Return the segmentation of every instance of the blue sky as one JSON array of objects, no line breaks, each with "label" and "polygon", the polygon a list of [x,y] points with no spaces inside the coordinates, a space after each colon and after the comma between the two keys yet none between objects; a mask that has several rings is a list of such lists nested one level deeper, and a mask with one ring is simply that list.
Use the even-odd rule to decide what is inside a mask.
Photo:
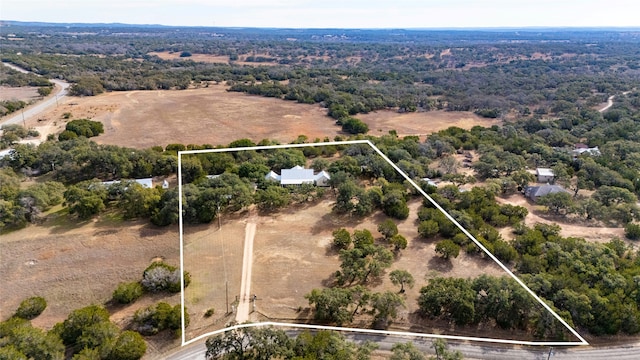
[{"label": "blue sky", "polygon": [[631,26],[640,27],[640,1],[634,0],[463,0],[232,0],[0,0],[0,19],[7,20],[61,22],[117,22],[135,24],[155,24],[189,26],[281,27],[308,28],[426,28],[459,27],[510,27],[551,26],[555,27],[612,26]]}]

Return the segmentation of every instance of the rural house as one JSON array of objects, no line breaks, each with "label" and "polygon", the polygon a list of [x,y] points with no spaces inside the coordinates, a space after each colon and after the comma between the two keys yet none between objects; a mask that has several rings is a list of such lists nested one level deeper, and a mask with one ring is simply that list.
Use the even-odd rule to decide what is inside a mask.
[{"label": "rural house", "polygon": [[535,202],[541,197],[547,195],[554,193],[563,192],[569,192],[562,187],[563,186],[555,185],[546,184],[539,186],[528,186],[525,190],[525,196]]},{"label": "rural house", "polygon": [[[146,188],[153,188],[153,185],[152,178],[140,178],[142,179],[126,180],[124,181],[133,181],[141,185]],[[118,184],[122,181],[118,180],[113,180],[115,181],[106,181],[102,182],[102,185],[107,186],[115,184]]]},{"label": "rural house", "polygon": [[555,176],[552,169],[548,168],[537,168],[536,171],[536,176],[537,182],[542,183],[552,183],[554,182],[554,178]]},{"label": "rural house", "polygon": [[576,144],[576,145],[575,149],[571,151],[572,154],[575,161],[580,155],[587,153],[585,154],[587,154],[591,156],[600,156],[601,154],[600,150],[599,150],[598,146],[596,146],[592,148],[587,147],[586,144],[583,148],[583,146],[578,147],[578,145],[583,145],[585,144]]},{"label": "rural house", "polygon": [[306,169],[300,166],[296,166],[290,169],[282,169],[280,175],[273,171],[270,171],[265,177],[266,180],[277,181],[282,185],[291,185],[312,184],[319,186],[328,186],[328,182],[330,179],[330,175],[326,171],[322,171],[316,174],[315,175],[313,169]]}]

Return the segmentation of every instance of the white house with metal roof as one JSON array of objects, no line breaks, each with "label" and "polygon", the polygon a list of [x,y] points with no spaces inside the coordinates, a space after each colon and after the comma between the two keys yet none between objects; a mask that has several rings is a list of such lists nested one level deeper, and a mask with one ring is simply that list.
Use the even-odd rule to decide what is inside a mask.
[{"label": "white house with metal roof", "polygon": [[307,169],[300,166],[295,166],[290,169],[282,169],[280,175],[273,171],[270,171],[265,177],[266,180],[277,181],[282,185],[290,185],[313,184],[317,186],[329,186],[328,183],[330,176],[326,171],[322,171],[316,174],[315,174],[313,169]]}]

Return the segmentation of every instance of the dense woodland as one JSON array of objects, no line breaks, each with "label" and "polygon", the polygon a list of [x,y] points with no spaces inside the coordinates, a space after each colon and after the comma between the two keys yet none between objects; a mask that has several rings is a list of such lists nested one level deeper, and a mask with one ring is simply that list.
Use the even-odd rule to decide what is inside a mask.
[{"label": "dense woodland", "polygon": [[[420,181],[425,191],[579,331],[593,335],[640,333],[640,253],[618,238],[603,244],[559,236],[563,222],[626,227],[628,239],[640,239],[638,196],[640,192],[640,60],[639,34],[632,32],[467,32],[283,30],[192,29],[187,32],[169,28],[90,27],[73,29],[32,25],[11,27],[12,33],[22,41],[3,41],[2,59],[49,77],[73,81],[72,93],[81,96],[131,89],[182,89],[225,81],[230,90],[324,106],[353,139],[369,139],[412,179],[433,178],[451,183],[437,188]],[[393,322],[397,309],[409,301],[418,304],[423,319],[441,319],[463,326],[494,326],[548,339],[565,339],[568,335],[509,279],[484,276],[475,279],[433,278],[416,299],[407,299],[402,290],[413,285],[413,274],[385,271],[408,243],[395,228],[394,220],[408,218],[407,203],[423,197],[367,145],[336,145],[273,150],[199,154],[183,157],[184,218],[187,223],[210,223],[222,212],[236,212],[253,204],[266,213],[293,205],[333,196],[335,214],[362,217],[382,211],[388,219],[376,229],[352,233],[336,228],[333,240],[341,262],[332,285],[305,295],[316,319],[324,323],[346,325],[356,316],[369,316],[372,327],[385,328]],[[95,144],[87,138],[101,134],[101,126],[87,119],[73,119],[64,133],[36,147],[17,143],[30,132],[16,125],[5,129],[0,143],[14,150],[0,161],[0,231],[10,231],[46,220],[52,209],[70,218],[86,219],[108,213],[127,219],[145,218],[157,226],[170,226],[178,221],[178,189],[145,188],[127,180],[152,176],[165,179],[177,173],[177,150],[254,146],[253,141],[241,138],[229,144],[174,144],[142,150]],[[503,119],[503,126],[446,129],[421,141],[416,137],[399,138],[394,132],[378,137],[368,136],[358,114],[381,109],[398,111],[465,110]],[[93,338],[64,338],[64,323],[48,333],[32,328],[22,315],[3,322],[0,328],[0,352],[17,355],[21,338],[35,334],[58,355],[66,346],[97,358],[117,358],[113,349],[90,347]],[[557,182],[571,192],[547,195],[539,202],[560,225],[525,227],[522,221],[528,212],[524,207],[497,204],[496,198],[519,193],[535,180],[527,170],[537,167],[553,168]],[[435,242],[437,254],[446,260],[464,252],[483,259],[487,256],[426,200],[415,225],[425,245]],[[233,334],[207,342],[210,358],[230,358],[224,347],[240,341],[232,336],[265,336],[282,342],[282,354],[304,358],[309,350],[297,343],[343,342],[336,334],[305,335],[293,340],[267,329],[264,333]],[[306,164],[331,174],[330,188],[282,187],[263,178],[268,171]],[[137,333],[175,327],[175,309],[160,304],[137,317]],[[142,295],[144,281],[120,285],[113,297],[130,303]],[[373,279],[389,275],[401,292],[371,293],[367,287]],[[47,86],[27,77],[4,70],[1,84]],[[195,53],[229,57],[229,64],[195,63],[187,55]],[[474,153],[473,176],[462,176],[456,154]],[[573,156],[571,152],[577,142],[599,147],[601,154]],[[343,345],[350,358],[369,356],[367,346]],[[115,341],[123,336],[138,337],[95,320]],[[154,51],[182,52],[183,57],[170,62],[148,54]],[[95,311],[94,319],[103,319],[104,308],[83,308],[66,320]],[[615,94],[614,106],[602,114],[593,108]],[[347,139],[309,139],[302,135],[291,142],[304,143]],[[508,228],[516,235],[509,242],[500,236],[500,228]],[[477,181],[483,184],[461,192],[463,185]],[[148,325],[158,311],[163,322]],[[28,177],[36,178],[32,186],[21,184]],[[118,184],[102,185],[107,180],[123,180]],[[276,144],[267,138],[256,145]]]}]

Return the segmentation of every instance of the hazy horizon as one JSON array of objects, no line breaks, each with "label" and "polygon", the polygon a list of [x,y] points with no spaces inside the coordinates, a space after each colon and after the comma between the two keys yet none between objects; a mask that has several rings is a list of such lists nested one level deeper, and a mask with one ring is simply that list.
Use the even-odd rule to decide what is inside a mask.
[{"label": "hazy horizon", "polygon": [[150,25],[207,27],[319,29],[416,29],[420,30],[437,29],[568,28],[640,28],[640,4],[632,0],[611,0],[606,2],[590,0],[524,0],[520,1],[498,0],[475,1],[471,0],[453,0],[444,2],[440,0],[399,0],[394,3],[380,0],[354,0],[348,1],[326,0],[322,2],[303,0],[239,0],[235,2],[212,0],[112,0],[108,2],[102,1],[62,0],[55,2],[40,0],[3,0],[0,6],[0,17],[5,21],[64,23]]}]

